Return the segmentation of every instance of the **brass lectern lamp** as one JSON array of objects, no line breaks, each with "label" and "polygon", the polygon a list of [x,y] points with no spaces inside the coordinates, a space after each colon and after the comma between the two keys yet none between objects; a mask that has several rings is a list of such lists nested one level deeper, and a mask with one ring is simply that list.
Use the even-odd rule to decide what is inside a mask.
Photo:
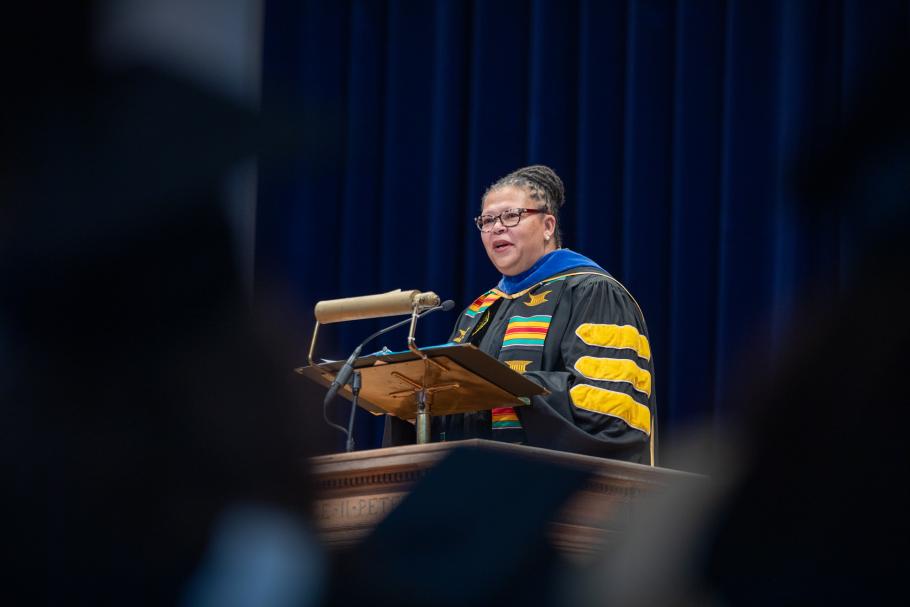
[{"label": "brass lectern lamp", "polygon": [[[337,393],[376,415],[393,415],[415,423],[418,444],[430,442],[431,416],[478,411],[500,407],[515,407],[524,405],[530,396],[547,393],[545,389],[470,344],[446,344],[421,348],[416,345],[415,334],[418,318],[437,310],[450,310],[455,305],[450,300],[442,303],[436,293],[397,290],[382,294],[318,302],[314,310],[316,320],[308,356],[309,365],[295,371],[329,388],[325,402],[331,401]],[[378,331],[362,342],[345,362],[315,363],[314,354],[320,325],[347,321],[400,315],[409,314],[410,318]],[[409,322],[410,327],[405,351],[359,357],[362,347],[375,337]],[[362,387],[350,380],[358,374],[362,376]]]}]

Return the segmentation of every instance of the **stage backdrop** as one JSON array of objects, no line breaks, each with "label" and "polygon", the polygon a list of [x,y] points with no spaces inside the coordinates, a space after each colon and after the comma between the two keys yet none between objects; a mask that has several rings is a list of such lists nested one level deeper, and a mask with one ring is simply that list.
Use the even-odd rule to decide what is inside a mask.
[{"label": "stage backdrop", "polygon": [[[259,284],[284,279],[295,298],[296,314],[310,326],[315,301],[401,289],[432,290],[462,307],[497,281],[472,221],[487,185],[523,164],[547,163],[564,178],[567,195],[562,221],[567,246],[595,259],[629,288],[646,314],[655,359],[661,438],[668,445],[690,424],[708,421],[719,433],[735,410],[724,397],[740,360],[769,365],[795,332],[788,320],[807,292],[836,292],[851,260],[849,227],[834,214],[818,224],[806,222],[790,191],[787,172],[793,161],[823,147],[846,114],[864,73],[887,61],[888,42],[910,37],[910,1],[598,1],[268,1],[265,6],[263,108],[291,107],[306,126],[306,136],[289,167],[261,166],[256,239],[256,267]],[[340,359],[382,322],[362,321],[324,329],[321,355]],[[419,344],[445,341],[457,314],[439,314],[421,325]],[[362,411],[357,421],[357,448],[378,447],[382,423]],[[403,349],[401,330],[372,345]],[[309,329],[298,332],[301,364],[309,342]]]}]

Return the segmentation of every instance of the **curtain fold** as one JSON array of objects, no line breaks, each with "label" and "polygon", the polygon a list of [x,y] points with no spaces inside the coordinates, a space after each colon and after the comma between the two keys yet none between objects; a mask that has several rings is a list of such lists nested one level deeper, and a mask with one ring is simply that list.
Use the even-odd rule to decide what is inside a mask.
[{"label": "curtain fold", "polygon": [[684,410],[664,402],[667,431],[690,422],[694,416],[709,417],[713,414],[717,303],[716,298],[720,184],[722,157],[723,80],[725,65],[725,13],[720,3],[686,3],[678,7],[675,40],[672,185],[668,318],[666,359],[670,362],[661,373],[667,377],[665,394],[679,395],[691,404]]}]

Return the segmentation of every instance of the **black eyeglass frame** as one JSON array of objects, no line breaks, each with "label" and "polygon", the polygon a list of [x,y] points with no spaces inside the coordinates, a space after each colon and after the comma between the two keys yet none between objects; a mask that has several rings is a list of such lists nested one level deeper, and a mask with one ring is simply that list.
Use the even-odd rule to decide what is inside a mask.
[{"label": "black eyeglass frame", "polygon": [[[485,214],[475,217],[474,222],[477,227],[483,234],[493,230],[497,219],[505,227],[516,227],[520,222],[524,214],[536,214],[540,213],[547,214],[548,212],[546,208],[541,209],[523,208],[509,208],[496,215]],[[514,224],[507,224],[503,217],[507,213],[513,213],[517,211],[517,218]],[[488,230],[484,230],[481,222],[484,217],[492,217]]]}]

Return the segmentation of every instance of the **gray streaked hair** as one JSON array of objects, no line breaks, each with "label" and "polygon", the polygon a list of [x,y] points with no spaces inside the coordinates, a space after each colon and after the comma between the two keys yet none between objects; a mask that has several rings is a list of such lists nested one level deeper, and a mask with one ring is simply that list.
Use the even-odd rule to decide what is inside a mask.
[{"label": "gray streaked hair", "polygon": [[531,199],[544,203],[547,213],[553,215],[556,219],[555,243],[558,249],[562,247],[562,236],[561,225],[558,212],[565,202],[565,189],[561,178],[550,168],[544,165],[534,165],[518,169],[494,182],[484,193],[482,200],[492,191],[508,186],[523,188]]}]

